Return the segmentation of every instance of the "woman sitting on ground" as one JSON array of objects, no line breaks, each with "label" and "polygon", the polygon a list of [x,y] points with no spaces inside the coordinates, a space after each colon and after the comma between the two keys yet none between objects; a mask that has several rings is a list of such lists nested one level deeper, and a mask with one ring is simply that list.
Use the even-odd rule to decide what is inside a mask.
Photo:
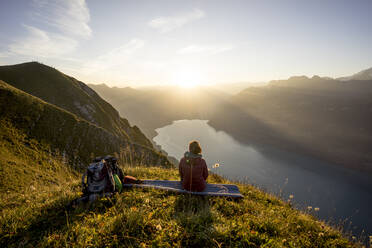
[{"label": "woman sitting on ground", "polygon": [[206,180],[208,176],[208,171],[206,163],[201,154],[202,150],[198,141],[192,141],[189,145],[189,151],[185,152],[184,156],[181,160],[179,166],[179,171],[181,179],[182,188],[189,191],[195,191],[199,192],[204,190],[206,186]]}]

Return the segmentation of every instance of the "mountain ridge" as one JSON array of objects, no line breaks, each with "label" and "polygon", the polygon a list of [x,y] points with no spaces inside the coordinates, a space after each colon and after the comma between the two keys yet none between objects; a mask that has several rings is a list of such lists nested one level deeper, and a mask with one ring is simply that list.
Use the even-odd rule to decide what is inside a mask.
[{"label": "mountain ridge", "polygon": [[367,69],[366,69],[354,74],[350,76],[342,77],[341,77],[337,79],[343,81],[356,80],[372,80],[372,67]]},{"label": "mountain ridge", "polygon": [[[1,106],[2,119],[9,118],[13,124],[38,140],[45,139],[52,147],[66,153],[71,163],[80,167],[89,162],[93,154],[97,155],[114,154],[127,156],[129,161],[142,159],[145,164],[161,164],[165,166],[171,166],[165,155],[155,151],[152,144],[137,126],[131,126],[127,120],[120,117],[116,109],[104,100],[93,90],[83,83],[48,66],[35,62],[6,66],[0,66],[0,80],[5,79],[12,83],[1,81]],[[48,110],[50,115],[42,115],[42,110]],[[41,116],[47,119],[51,123],[40,121]],[[78,148],[81,144],[86,145],[85,149]],[[45,132],[40,127],[40,122],[44,126]],[[65,137],[57,136],[61,132]],[[35,106],[27,104],[33,102]],[[33,117],[27,114],[34,113]],[[11,99],[13,104],[8,104]],[[37,131],[32,133],[32,128]]]},{"label": "mountain ridge", "polygon": [[[71,163],[80,168],[88,163],[93,155],[116,154],[124,154],[122,149],[128,149],[126,153],[127,157],[131,152],[133,159],[138,161],[142,159],[144,164],[161,164],[170,166],[166,158],[148,147],[137,144],[131,143],[109,132],[103,128],[89,122],[57,106],[48,103],[36,97],[26,93],[0,80],[0,112],[1,120],[10,121],[17,129],[21,130],[31,138],[35,139],[50,146],[53,150],[57,149],[62,153],[66,153]],[[144,157],[147,153],[148,157]]]},{"label": "mountain ridge", "polygon": [[100,97],[97,93],[82,82],[62,73],[55,69],[37,62],[28,62],[28,63],[6,66],[0,66],[0,78],[15,87],[71,112],[95,124],[104,128],[118,136],[127,139],[132,139],[132,141],[146,146],[152,147],[151,142],[140,132],[138,128],[132,128],[127,120],[120,117],[118,111]]}]

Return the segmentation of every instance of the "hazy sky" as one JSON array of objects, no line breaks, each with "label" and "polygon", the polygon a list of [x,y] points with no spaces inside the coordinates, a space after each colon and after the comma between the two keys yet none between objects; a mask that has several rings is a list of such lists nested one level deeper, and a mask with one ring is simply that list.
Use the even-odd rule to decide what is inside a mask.
[{"label": "hazy sky", "polygon": [[287,78],[293,75],[315,75],[336,77],[348,75],[372,66],[372,0],[313,0],[309,1],[291,0],[252,1],[248,0],[203,0],[197,1],[187,0],[120,0],[114,1],[104,0],[66,0],[62,1],[34,0],[0,0],[0,64],[4,65],[30,61],[38,61],[54,67],[87,83],[105,83],[112,86],[137,85],[160,83],[177,83],[181,81],[194,81],[198,83],[253,81],[253,82]]}]

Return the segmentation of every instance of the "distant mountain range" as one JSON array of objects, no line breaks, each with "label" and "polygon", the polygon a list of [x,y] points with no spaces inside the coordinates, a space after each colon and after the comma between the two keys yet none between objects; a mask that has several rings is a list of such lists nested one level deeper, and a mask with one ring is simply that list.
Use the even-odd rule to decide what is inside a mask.
[{"label": "distant mountain range", "polygon": [[134,89],[129,87],[123,88],[119,88],[115,87],[111,88],[104,84],[98,85],[88,85],[93,89],[101,96],[114,106],[119,111],[122,116],[126,116],[132,123],[139,126],[147,136],[151,138],[156,135],[155,129],[171,123],[173,120],[184,119],[206,119],[212,114],[216,106],[227,99],[230,95],[215,89],[206,87],[186,89],[174,86],[160,87],[155,86],[144,89]]},{"label": "distant mountain range", "polygon": [[[249,87],[234,95],[209,87],[190,89],[184,89],[177,87],[150,87],[142,90],[130,88],[111,88],[106,85],[87,85],[50,67],[34,62],[16,65],[0,67],[1,90],[0,95],[0,120],[4,126],[9,125],[30,138],[47,145],[53,150],[57,150],[66,155],[73,164],[80,166],[90,160],[92,156],[104,153],[121,153],[126,150],[125,156],[140,160],[146,164],[170,164],[165,155],[155,151],[153,144],[144,134],[152,139],[156,134],[155,129],[180,119],[207,119],[214,128],[225,131],[244,144],[257,143],[270,145],[295,152],[306,154],[355,169],[372,172],[372,154],[369,149],[372,145],[372,80],[361,80],[368,78],[372,69],[365,70],[347,78],[336,79],[315,76],[311,78],[302,76],[292,77],[287,80],[275,80],[262,87]],[[131,126],[128,120],[119,116],[124,116],[137,126]]]},{"label": "distant mountain range", "polygon": [[349,80],[315,76],[311,78],[303,76],[292,77],[287,80],[274,80],[264,86],[256,87],[249,87],[234,95],[223,93],[223,89],[218,90],[206,87],[200,89],[150,88],[143,90],[138,90],[130,88],[111,88],[105,85],[89,85],[94,89],[104,98],[116,107],[122,115],[127,116],[151,137],[156,135],[155,129],[180,119],[206,119],[210,120],[209,124],[219,130],[225,131],[243,143],[256,143],[272,145],[279,148],[309,155],[355,169],[372,172],[372,153],[370,149],[372,145],[372,80],[368,76],[372,68],[350,76]]},{"label": "distant mountain range", "polygon": [[267,85],[267,82],[234,82],[230,83],[223,83],[212,85],[209,87],[222,92],[233,95],[237,94],[243,90],[250,87],[258,87]]},{"label": "distant mountain range", "polygon": [[116,110],[93,90],[83,83],[52,68],[38,63],[33,62],[16,65],[0,67],[1,90],[0,95],[0,116],[2,120],[31,138],[50,146],[52,150],[58,150],[66,156],[75,166],[84,166],[94,156],[117,153],[140,161],[144,164],[170,164],[165,156],[155,151],[150,141],[145,136],[138,127],[129,125],[128,121],[120,116]]},{"label": "distant mountain range", "polygon": [[372,173],[372,80],[357,80],[343,81],[326,78],[315,77],[311,78],[303,77],[293,77],[287,80],[271,81],[269,85],[264,87],[249,88],[230,98],[228,102],[218,107],[214,115],[210,117],[210,125],[216,128],[228,132],[238,140],[245,143],[256,143],[269,144],[276,147],[317,157],[338,164]]}]

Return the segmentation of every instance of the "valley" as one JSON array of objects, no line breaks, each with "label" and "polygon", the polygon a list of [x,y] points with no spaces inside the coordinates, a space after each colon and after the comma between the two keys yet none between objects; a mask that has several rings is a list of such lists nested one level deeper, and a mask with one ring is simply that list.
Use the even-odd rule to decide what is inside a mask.
[{"label": "valley", "polygon": [[356,170],[372,173],[372,154],[370,150],[372,139],[372,120],[371,116],[372,106],[372,80],[362,80],[342,81],[314,76],[313,78],[301,77],[293,77],[287,80],[271,81],[268,85],[259,87],[250,87],[235,95],[231,95],[205,87],[192,89],[172,88],[148,89],[144,90],[129,88],[111,88],[105,85],[90,85],[104,98],[116,107],[122,115],[129,116],[132,121],[141,128],[150,139],[156,136],[155,129],[160,128],[177,120],[192,119],[200,119],[209,120],[209,124],[218,130],[223,130],[244,144],[266,144],[285,150],[310,156]]}]

